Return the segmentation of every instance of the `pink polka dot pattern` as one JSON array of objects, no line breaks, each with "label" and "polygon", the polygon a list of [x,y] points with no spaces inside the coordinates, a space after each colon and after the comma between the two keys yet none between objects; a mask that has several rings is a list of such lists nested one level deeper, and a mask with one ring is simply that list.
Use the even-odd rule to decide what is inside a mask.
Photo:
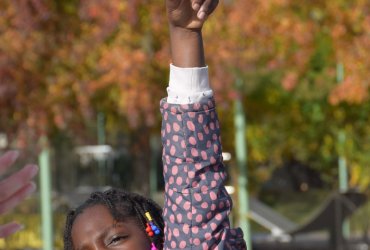
[{"label": "pink polka dot pattern", "polygon": [[225,189],[224,182],[226,175],[222,159],[222,151],[218,118],[216,113],[214,100],[210,99],[201,103],[184,105],[168,104],[164,98],[161,102],[162,124],[163,164],[164,164],[163,173],[165,181],[165,190],[166,194],[163,214],[165,221],[165,238],[164,249],[234,249],[247,249],[241,229],[231,229],[228,216],[232,207],[232,201]]}]

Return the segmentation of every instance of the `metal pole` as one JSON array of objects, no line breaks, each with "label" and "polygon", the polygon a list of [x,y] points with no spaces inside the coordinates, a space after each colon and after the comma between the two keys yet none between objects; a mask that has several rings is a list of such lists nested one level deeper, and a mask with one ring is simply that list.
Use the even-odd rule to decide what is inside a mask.
[{"label": "metal pole", "polygon": [[[235,144],[236,156],[238,168],[238,191],[239,213],[239,225],[242,229],[244,233],[247,244],[247,249],[252,250],[251,233],[250,226],[248,217],[249,211],[249,197],[247,187],[248,187],[247,170],[247,155],[246,132],[246,119],[241,100],[237,98],[234,104],[235,112],[234,116],[235,132]],[[239,78],[236,83],[236,89],[239,90],[242,84],[241,80]]]},{"label": "metal pole", "polygon": [[157,170],[157,157],[160,151],[160,138],[156,135],[151,135],[150,138],[151,157],[150,172],[150,195],[152,199],[156,198],[154,197],[157,192],[157,185],[158,181]]},{"label": "metal pole", "polygon": [[347,162],[344,151],[345,144],[346,140],[346,136],[345,131],[341,130],[338,135],[339,151],[338,168],[339,166],[339,188],[340,192],[346,192],[348,189],[348,179]]},{"label": "metal pole", "polygon": [[[341,129],[338,134],[338,161],[339,183],[339,190],[340,192],[344,192],[348,191],[348,177],[347,160],[345,154],[346,133],[344,129]],[[337,83],[340,84],[343,82],[344,78],[344,67],[342,63],[338,63],[337,66]],[[342,231],[345,238],[348,238],[350,235],[350,225],[348,220],[343,223],[343,227]]]},{"label": "metal pole", "polygon": [[41,146],[42,150],[39,156],[40,175],[40,186],[41,204],[42,226],[42,230],[43,250],[53,250],[53,224],[51,202],[52,204],[51,197],[51,185],[50,162],[50,152],[46,136],[41,139]]},{"label": "metal pole", "polygon": [[[98,145],[103,145],[106,143],[105,128],[105,116],[103,112],[98,112],[97,117],[97,133]],[[99,182],[100,185],[104,185],[107,183],[107,179],[108,177],[106,169],[105,160],[100,160],[102,159],[98,160],[98,166],[100,175]]]},{"label": "metal pole", "polygon": [[105,116],[103,112],[99,112],[97,118],[97,130],[98,144],[100,145],[104,145],[106,143],[105,126]]}]

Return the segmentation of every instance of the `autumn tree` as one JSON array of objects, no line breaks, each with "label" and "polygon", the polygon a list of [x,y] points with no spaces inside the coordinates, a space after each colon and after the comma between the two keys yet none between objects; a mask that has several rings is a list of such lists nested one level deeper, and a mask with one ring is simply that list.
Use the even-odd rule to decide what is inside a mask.
[{"label": "autumn tree", "polygon": [[[369,149],[369,82],[367,78],[370,61],[368,57],[370,24],[368,0],[349,1],[341,0],[298,2],[291,0],[229,0],[223,2],[213,18],[205,28],[204,34],[208,62],[222,120],[225,149],[233,151],[232,113],[228,112],[236,95],[244,95],[244,103],[248,118],[248,137],[251,173],[257,184],[270,176],[259,166],[267,166],[268,173],[286,160],[293,157],[319,170],[333,182],[331,175],[336,174],[337,146],[337,132],[343,129],[347,135],[345,150],[353,174],[351,178],[352,185],[368,185],[369,181],[364,175],[370,161],[366,153]],[[98,113],[105,113],[108,142],[114,144],[118,133],[124,132],[130,139],[130,151],[141,162],[136,169],[138,176],[145,176],[148,164],[149,144],[149,136],[159,132],[160,119],[157,109],[160,98],[164,96],[169,62],[169,48],[165,13],[163,4],[156,1],[132,0],[113,0],[109,1],[87,0],[46,1],[42,0],[10,0],[0,2],[0,131],[6,133],[16,147],[29,147],[42,135],[48,135],[55,148],[68,138],[75,145],[96,144],[96,118]],[[344,80],[338,85],[337,78],[337,67],[340,63],[344,65]],[[244,83],[241,93],[236,92],[234,86],[236,79]]]}]

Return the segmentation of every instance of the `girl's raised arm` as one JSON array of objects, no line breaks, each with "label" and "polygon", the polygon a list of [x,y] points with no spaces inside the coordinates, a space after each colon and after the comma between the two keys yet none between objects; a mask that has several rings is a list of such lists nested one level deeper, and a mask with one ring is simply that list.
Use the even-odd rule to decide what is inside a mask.
[{"label": "girl's raised arm", "polygon": [[163,117],[162,128],[163,157],[166,198],[164,210],[165,228],[165,238],[164,249],[246,249],[242,231],[238,229],[231,229],[228,217],[232,206],[232,201],[225,189],[224,182],[226,176],[222,158],[222,154],[219,124],[212,92],[209,87],[208,80],[208,71],[205,63],[201,30],[205,21],[218,4],[218,0],[167,0],[167,10],[169,19],[172,59],[170,82],[168,90],[169,98],[161,100],[161,112]]}]

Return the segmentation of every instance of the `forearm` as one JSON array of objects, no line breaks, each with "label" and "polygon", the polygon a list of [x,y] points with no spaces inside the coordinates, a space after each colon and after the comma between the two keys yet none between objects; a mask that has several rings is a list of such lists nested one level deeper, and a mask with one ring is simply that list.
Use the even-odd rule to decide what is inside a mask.
[{"label": "forearm", "polygon": [[205,67],[205,60],[203,44],[202,34],[200,29],[194,30],[186,29],[170,25],[170,38],[171,50],[172,62],[174,66],[186,68],[197,67]]},{"label": "forearm", "polygon": [[172,60],[172,64],[170,72],[170,81],[168,90],[168,103],[187,104],[198,102],[205,97],[211,97],[213,93],[209,86],[208,75],[208,70],[205,66],[205,61],[203,43],[201,29],[187,29],[176,27],[170,25],[170,36]]}]

